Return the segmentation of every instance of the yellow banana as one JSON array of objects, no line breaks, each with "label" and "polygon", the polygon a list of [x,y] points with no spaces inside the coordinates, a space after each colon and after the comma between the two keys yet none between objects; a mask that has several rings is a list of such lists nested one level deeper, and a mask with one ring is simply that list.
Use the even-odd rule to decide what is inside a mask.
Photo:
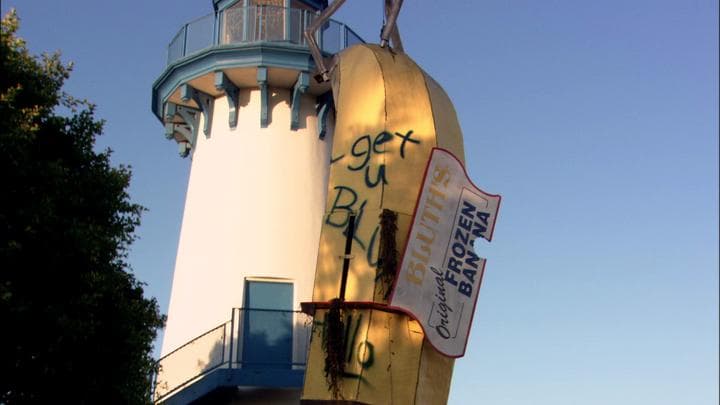
[{"label": "yellow banana", "polygon": [[[404,247],[427,160],[433,147],[443,147],[462,160],[464,155],[461,130],[452,103],[440,86],[406,55],[376,45],[364,44],[348,48],[340,54],[331,78],[336,114],[326,210],[320,241],[313,295],[313,302],[327,302],[338,297],[349,212],[355,212],[356,221],[345,299],[349,306],[343,311],[344,337],[343,372],[336,391],[329,389],[325,366],[326,351],[322,344],[327,335],[326,309],[316,310],[303,394],[306,403],[340,400],[368,404],[445,404],[447,400],[454,361],[436,352],[423,338],[423,332],[417,322],[402,314],[384,310],[386,286],[377,277],[378,252],[381,244],[380,215],[385,209],[397,212],[396,246]],[[369,305],[352,305],[353,302],[378,303],[374,308]]]}]

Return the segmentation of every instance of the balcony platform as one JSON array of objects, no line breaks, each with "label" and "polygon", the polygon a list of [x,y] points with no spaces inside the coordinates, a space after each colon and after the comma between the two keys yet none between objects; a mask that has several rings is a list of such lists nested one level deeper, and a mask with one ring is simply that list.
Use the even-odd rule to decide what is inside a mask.
[{"label": "balcony platform", "polygon": [[154,402],[164,404],[186,404],[224,390],[253,389],[298,390],[302,388],[308,349],[312,331],[312,325],[309,317],[299,311],[234,308],[230,320],[196,337],[159,360],[160,369],[155,378]]},{"label": "balcony platform", "polygon": [[159,403],[166,405],[185,405],[202,398],[211,396],[217,392],[225,390],[235,390],[239,387],[252,387],[256,389],[270,388],[301,389],[303,385],[304,370],[280,369],[238,369],[218,368],[184,387]]}]

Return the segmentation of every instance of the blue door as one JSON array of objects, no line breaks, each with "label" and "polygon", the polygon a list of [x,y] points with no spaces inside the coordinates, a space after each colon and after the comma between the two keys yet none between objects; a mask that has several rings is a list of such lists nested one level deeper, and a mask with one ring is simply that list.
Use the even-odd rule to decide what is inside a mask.
[{"label": "blue door", "polygon": [[292,361],[293,323],[293,287],[292,283],[281,282],[247,281],[245,288],[245,313],[244,320],[242,362],[244,367],[273,368],[290,368]]}]

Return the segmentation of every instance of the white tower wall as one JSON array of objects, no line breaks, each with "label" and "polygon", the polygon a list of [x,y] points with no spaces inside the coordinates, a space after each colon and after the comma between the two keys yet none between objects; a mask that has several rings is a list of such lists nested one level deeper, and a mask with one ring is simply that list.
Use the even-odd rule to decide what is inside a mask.
[{"label": "white tower wall", "polygon": [[240,99],[248,101],[239,108],[236,128],[230,128],[228,121],[229,108],[225,96],[215,99],[210,136],[206,137],[200,129],[192,154],[192,163],[177,254],[167,322],[162,349],[165,355],[210,329],[230,319],[232,308],[243,307],[245,279],[250,278],[282,278],[293,282],[293,305],[297,310],[301,301],[311,301],[317,249],[326,197],[332,128],[328,128],[326,140],[319,139],[314,96],[303,94],[300,109],[300,129],[290,131],[290,107],[291,89],[272,89],[268,90],[268,109],[270,120],[267,128],[260,128],[261,98],[259,89],[241,89]]}]

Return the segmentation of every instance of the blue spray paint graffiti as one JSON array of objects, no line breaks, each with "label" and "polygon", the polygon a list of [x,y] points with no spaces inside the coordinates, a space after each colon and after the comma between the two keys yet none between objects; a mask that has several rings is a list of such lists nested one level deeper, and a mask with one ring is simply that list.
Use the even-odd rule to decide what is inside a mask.
[{"label": "blue spray paint graffiti", "polygon": [[[367,190],[389,186],[390,182],[387,176],[385,163],[373,163],[373,155],[381,155],[392,151],[386,150],[386,146],[399,139],[400,144],[398,150],[401,159],[405,159],[407,145],[420,145],[420,140],[412,137],[414,131],[410,130],[405,133],[383,131],[373,137],[367,134],[358,137],[352,144],[349,153],[345,153],[331,159],[330,165],[348,162],[344,168],[348,171],[361,174]],[[350,213],[355,212],[357,216],[355,222],[356,229],[361,229],[361,223],[368,200],[359,198],[358,191],[346,185],[338,185],[333,188],[334,198],[330,213],[325,220],[325,224],[343,230],[343,235],[347,235],[347,228]],[[368,235],[357,231],[353,237],[354,241],[365,251],[368,264],[372,267],[377,267],[377,258],[373,254],[380,228],[378,224]],[[359,190],[362,194],[365,190]]]}]

